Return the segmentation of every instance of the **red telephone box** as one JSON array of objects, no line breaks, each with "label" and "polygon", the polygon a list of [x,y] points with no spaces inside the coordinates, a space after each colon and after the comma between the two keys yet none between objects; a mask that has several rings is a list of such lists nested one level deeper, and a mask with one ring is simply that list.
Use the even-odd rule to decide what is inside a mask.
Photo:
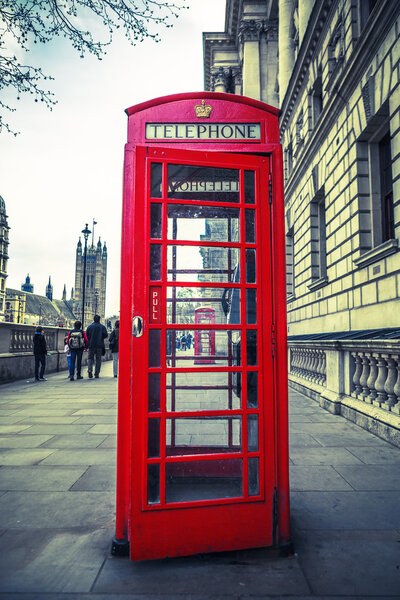
[{"label": "red telephone box", "polygon": [[[125,150],[122,248],[116,533],[112,551],[116,554],[129,551],[132,561],[263,546],[290,548],[288,474],[285,264],[282,156],[278,128],[278,110],[256,100],[228,94],[201,92],[159,98],[128,108],[128,141]],[[177,339],[196,340],[202,335],[214,340],[213,363],[196,362],[193,350],[177,346]],[[197,316],[211,310],[214,317],[203,323]]]},{"label": "red telephone box", "polygon": [[[215,363],[215,331],[211,328],[207,330],[200,329],[195,331],[194,338],[194,360],[196,364],[210,364]],[[195,311],[195,324],[206,324],[211,325],[215,324],[215,310],[211,308],[197,308]]]}]

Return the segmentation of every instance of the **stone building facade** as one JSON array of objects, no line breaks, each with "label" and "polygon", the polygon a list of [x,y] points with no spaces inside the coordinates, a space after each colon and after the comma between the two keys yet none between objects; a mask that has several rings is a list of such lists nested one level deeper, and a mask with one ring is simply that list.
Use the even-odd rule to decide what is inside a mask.
[{"label": "stone building facade", "polygon": [[[397,341],[400,328],[400,249],[400,102],[399,71],[400,3],[394,0],[227,0],[225,33],[204,33],[205,89],[244,94],[281,108],[280,129],[284,156],[289,352],[289,373],[291,384],[312,396],[328,409],[358,421],[388,439],[400,444],[398,415],[400,406],[400,368]],[[376,407],[381,409],[381,427],[374,416]]]},{"label": "stone building facade", "polygon": [[[92,244],[87,247],[86,268],[85,295],[85,327],[91,323],[95,314],[99,314],[103,322],[105,315],[106,287],[107,273],[107,250],[105,242],[103,246],[99,238],[97,245]],[[75,313],[81,318],[82,311],[83,289],[84,257],[85,252],[80,238],[77,245],[76,254],[75,287],[73,304]]]},{"label": "stone building facade", "polygon": [[0,195],[0,322],[4,321],[5,299],[7,272],[8,257],[9,235],[9,229],[5,203],[4,199]]}]

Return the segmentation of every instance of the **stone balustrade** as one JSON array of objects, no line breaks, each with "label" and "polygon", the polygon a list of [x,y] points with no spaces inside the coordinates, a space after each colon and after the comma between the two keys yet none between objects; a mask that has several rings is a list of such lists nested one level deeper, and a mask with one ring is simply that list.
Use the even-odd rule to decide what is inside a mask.
[{"label": "stone balustrade", "polygon": [[354,373],[352,379],[353,386],[351,392],[352,396],[382,409],[400,414],[400,349],[394,353],[389,352],[367,351],[356,350],[351,353]]},{"label": "stone balustrade", "polygon": [[322,350],[315,348],[308,348],[304,347],[300,348],[294,347],[296,348],[290,348],[290,360],[289,371],[293,374],[321,385],[326,385],[326,353]]},{"label": "stone balustrade", "polygon": [[400,341],[391,339],[385,340],[314,340],[288,340],[288,359],[289,385],[312,398],[329,411],[346,417],[400,447]]}]

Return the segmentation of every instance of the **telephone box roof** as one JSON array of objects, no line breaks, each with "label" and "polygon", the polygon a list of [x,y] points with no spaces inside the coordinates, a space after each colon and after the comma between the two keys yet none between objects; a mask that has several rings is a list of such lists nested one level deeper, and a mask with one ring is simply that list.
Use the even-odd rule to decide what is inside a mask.
[{"label": "telephone box roof", "polygon": [[130,116],[135,113],[157,106],[185,100],[210,99],[226,101],[250,106],[269,113],[277,117],[279,116],[280,110],[263,102],[244,96],[233,94],[213,92],[203,92],[193,92],[176,94],[155,98],[145,102],[137,104],[126,109],[125,111],[128,116]]}]

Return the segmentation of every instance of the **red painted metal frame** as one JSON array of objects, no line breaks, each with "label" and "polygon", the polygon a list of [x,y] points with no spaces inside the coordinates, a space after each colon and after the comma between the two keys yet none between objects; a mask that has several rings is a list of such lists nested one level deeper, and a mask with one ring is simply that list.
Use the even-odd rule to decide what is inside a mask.
[{"label": "red painted metal frame", "polygon": [[[286,338],[286,316],[282,157],[278,129],[277,110],[257,101],[230,95],[199,92],[158,99],[129,109],[128,142],[125,153],[124,198],[122,244],[121,311],[117,484],[116,539],[131,541],[131,558],[136,560],[204,551],[227,550],[255,545],[281,545],[290,542],[288,479]],[[142,226],[148,220],[144,181],[147,177],[145,163],[148,156],[156,160],[180,163],[233,166],[254,168],[260,160],[271,161],[272,185],[272,207],[266,202],[268,181],[261,181],[257,196],[263,199],[259,206],[257,239],[263,238],[260,227],[272,217],[270,247],[266,248],[267,239],[261,239],[263,255],[271,252],[271,261],[258,261],[258,282],[261,276],[261,297],[271,299],[271,326],[274,331],[275,352],[271,375],[273,386],[272,400],[264,414],[264,424],[260,421],[260,439],[264,436],[265,447],[254,455],[265,454],[266,462],[261,470],[260,491],[268,483],[268,494],[265,498],[260,494],[260,502],[245,498],[195,502],[191,504],[168,505],[167,510],[146,506],[146,490],[143,466],[155,459],[147,459],[147,374],[147,343],[149,328],[160,328],[159,324],[149,325],[149,294],[148,267],[143,268],[143,252],[149,245],[147,230]],[[143,136],[145,122],[176,122],[193,120],[193,100],[199,101],[205,97],[214,107],[215,122],[262,122],[262,141],[256,144],[237,142],[233,144],[198,141],[192,144],[146,142]],[[242,455],[248,455],[246,417],[252,409],[244,410],[245,392],[241,411],[229,411],[229,416],[242,415]],[[134,314],[145,316],[144,337],[131,341],[131,321]],[[277,507],[276,521],[270,525],[271,532],[260,541],[259,529],[265,526],[265,517],[272,519],[273,507]],[[270,336],[264,331],[261,353],[265,363],[271,352]],[[235,372],[237,367],[197,367],[195,372]],[[222,411],[208,411],[200,413],[174,413],[172,417],[207,416],[220,415]],[[269,159],[238,155],[220,155],[221,150],[269,155]],[[252,285],[238,284],[242,289],[242,329],[252,329],[245,322],[244,289]],[[199,455],[172,457],[175,463],[190,460],[199,460]],[[190,540],[176,539],[176,531],[190,531]],[[165,288],[188,282],[165,282],[161,286],[165,304]],[[165,254],[167,218],[164,213],[164,229],[161,243]],[[262,504],[266,507],[260,523],[256,508]],[[216,325],[215,329],[240,329],[240,326]],[[165,428],[161,436],[161,448],[165,450]],[[263,373],[260,368],[260,389],[264,389]],[[163,376],[161,394],[165,396],[166,382]],[[165,355],[165,340],[162,336],[161,355]],[[215,455],[206,455],[200,460],[211,461]],[[275,488],[275,498],[279,501],[274,505],[271,487]],[[261,316],[261,304],[258,300],[258,324]],[[168,325],[168,329],[182,329],[181,325]],[[166,485],[162,468],[161,490]],[[174,372],[186,372],[191,370],[179,367]],[[214,287],[209,283],[199,284],[195,286]],[[206,152],[186,152],[190,148]],[[184,204],[188,201],[169,201]],[[238,244],[220,244],[234,247]],[[208,328],[198,324],[197,329]],[[132,276],[136,266],[134,284]],[[243,488],[247,478],[244,473]]]}]

